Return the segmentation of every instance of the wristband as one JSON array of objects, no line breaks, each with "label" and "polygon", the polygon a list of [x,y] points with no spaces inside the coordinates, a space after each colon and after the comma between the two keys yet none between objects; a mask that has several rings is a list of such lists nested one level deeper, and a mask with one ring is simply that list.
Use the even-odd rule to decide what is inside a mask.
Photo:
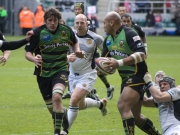
[{"label": "wristband", "polygon": [[151,81],[146,84],[146,88],[148,91],[150,87],[154,85],[153,84],[152,81]]},{"label": "wristband", "polygon": [[144,43],[144,46],[147,47],[147,43]]},{"label": "wristband", "polygon": [[123,66],[124,64],[122,58],[121,60],[117,60],[119,66]]},{"label": "wristband", "polygon": [[4,41],[0,40],[0,48],[2,46],[3,42]]}]

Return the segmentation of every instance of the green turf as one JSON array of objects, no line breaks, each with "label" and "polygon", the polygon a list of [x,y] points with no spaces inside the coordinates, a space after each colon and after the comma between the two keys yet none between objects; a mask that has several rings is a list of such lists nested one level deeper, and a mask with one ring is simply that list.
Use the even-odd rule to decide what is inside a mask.
[{"label": "green turf", "polygon": [[[6,65],[0,67],[0,77],[1,75],[0,84],[0,91],[1,95],[0,100],[0,135],[53,135],[53,127],[52,123],[51,116],[47,110],[40,93],[37,85],[35,76],[33,74],[34,64],[26,60],[24,56],[24,47],[17,50],[12,51],[11,55]],[[124,135],[124,131],[122,127],[122,121],[117,109],[117,100],[118,100],[120,91],[119,91],[121,82],[117,72],[113,75],[108,76],[110,83],[115,87],[115,91],[113,99],[109,101],[107,107],[109,111],[107,116],[103,117],[98,109],[89,109],[82,111],[80,111],[78,117],[72,127],[69,135]],[[149,70],[153,77],[156,71],[161,70],[165,71],[168,75],[173,76],[176,80],[176,84],[180,84],[179,70],[180,68],[180,53],[179,55],[180,37],[147,37],[148,49],[148,57],[147,61]],[[157,109],[147,108],[142,107],[142,113],[153,121],[155,126],[160,130],[160,126],[158,113]],[[106,97],[106,91],[105,87],[98,77],[98,79],[94,87],[98,90],[98,94],[101,98]],[[12,37],[6,36],[7,41],[20,39],[25,37],[20,36],[16,36]],[[136,135],[146,135],[136,127]],[[62,101],[64,106],[68,107],[69,103],[68,99]]]}]

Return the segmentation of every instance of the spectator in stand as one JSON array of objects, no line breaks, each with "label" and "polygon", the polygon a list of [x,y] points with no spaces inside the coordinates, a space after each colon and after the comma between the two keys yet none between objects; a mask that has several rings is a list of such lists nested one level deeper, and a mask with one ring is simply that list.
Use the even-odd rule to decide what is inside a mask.
[{"label": "spectator in stand", "polygon": [[42,5],[38,5],[34,14],[34,24],[35,28],[36,28],[44,24],[44,12],[45,14],[44,9]]},{"label": "spectator in stand", "polygon": [[[145,10],[147,2],[145,2],[149,0],[137,0],[136,1],[136,5],[137,5],[139,10],[137,11],[140,13],[145,13]],[[140,2],[142,1],[142,3]]]},{"label": "spectator in stand", "polygon": [[98,0],[88,0],[90,5],[91,6],[95,6],[96,8],[96,12],[97,14],[98,10],[97,4]]},{"label": "spectator in stand", "polygon": [[179,3],[178,4],[178,0],[175,0],[171,7],[171,10],[172,20],[171,20],[174,24],[175,22],[175,12],[177,11]]},{"label": "spectator in stand", "polygon": [[138,11],[138,7],[135,3],[135,0],[132,0],[131,3],[130,7],[131,11],[131,13],[136,13]]},{"label": "spectator in stand", "polygon": [[125,0],[124,2],[124,6],[126,9],[126,10],[128,13],[131,12],[131,5],[129,1],[130,0]]},{"label": "spectator in stand", "polygon": [[99,23],[96,15],[94,14],[88,16],[89,18],[92,22],[93,27],[95,34],[96,32],[96,28],[100,27],[99,26]]},{"label": "spectator in stand", "polygon": [[32,30],[32,29],[34,25],[33,22],[34,24],[34,13],[26,6],[25,5],[19,15],[20,25],[21,30],[22,28],[22,34],[25,35],[26,35],[27,32],[31,30]]},{"label": "spectator in stand", "polygon": [[153,11],[149,11],[147,15],[146,16],[146,26],[149,27],[153,27],[155,24],[155,17],[153,13]]},{"label": "spectator in stand", "polygon": [[176,9],[178,10],[174,13],[176,26],[177,28],[180,27],[180,6]]},{"label": "spectator in stand", "polygon": [[166,0],[165,3],[166,1],[165,5],[166,3],[166,9],[167,13],[170,13],[171,10],[172,0]]},{"label": "spectator in stand", "polygon": [[7,13],[6,8],[5,10],[3,6],[0,6],[0,30],[3,34],[5,31],[5,26],[7,18]]},{"label": "spectator in stand", "polygon": [[73,12],[74,8],[74,2],[71,0],[62,0],[62,11],[65,12]]},{"label": "spectator in stand", "polygon": [[174,15],[175,19],[176,26],[175,35],[180,35],[180,5]]},{"label": "spectator in stand", "polygon": [[160,12],[158,12],[155,16],[155,23],[157,23],[162,22],[162,17]]}]

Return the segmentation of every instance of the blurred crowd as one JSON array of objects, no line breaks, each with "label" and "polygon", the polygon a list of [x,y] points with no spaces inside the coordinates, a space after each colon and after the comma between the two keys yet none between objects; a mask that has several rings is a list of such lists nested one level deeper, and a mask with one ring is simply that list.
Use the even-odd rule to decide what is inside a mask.
[{"label": "blurred crowd", "polygon": [[[142,13],[146,14],[145,18],[141,19],[135,19],[134,21],[138,24],[143,27],[154,27],[158,28],[167,27],[176,28],[178,33],[180,33],[180,3],[178,3],[178,0],[167,0],[165,1],[165,5],[162,5],[162,9],[160,9],[152,8],[152,3],[151,5],[150,0],[121,0],[119,5],[125,7],[127,11],[127,13]],[[36,8],[36,11],[32,11],[27,5],[22,5],[21,9],[19,11],[18,16],[18,20],[19,26],[22,30],[22,35],[26,35],[24,34],[31,29],[35,28],[43,24],[44,24],[43,16],[45,11],[42,5],[38,5]],[[98,0],[88,0],[86,3],[86,14],[92,21],[95,30],[99,27],[99,23],[97,14],[98,12],[98,8],[97,4]],[[55,5],[58,10],[62,12],[73,12],[74,8],[74,3],[76,3],[72,0],[55,0]],[[4,34],[5,32],[5,26],[8,19],[8,14],[6,10],[3,6],[0,6],[0,29]],[[171,15],[171,19],[165,18],[163,17],[164,11],[163,7],[166,7],[166,13],[170,14]],[[72,26],[73,26],[74,19],[71,19],[67,18],[70,20],[64,20],[67,25]],[[92,7],[90,9],[91,13],[88,13],[88,7]],[[155,2],[153,6],[160,6],[156,4]],[[117,10],[119,9],[114,9]],[[91,11],[94,10],[93,12]]]}]

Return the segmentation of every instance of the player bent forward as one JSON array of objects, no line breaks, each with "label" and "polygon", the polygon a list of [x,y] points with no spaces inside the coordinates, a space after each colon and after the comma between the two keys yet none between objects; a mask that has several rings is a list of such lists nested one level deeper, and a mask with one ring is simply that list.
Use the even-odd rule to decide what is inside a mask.
[{"label": "player bent forward", "polygon": [[145,96],[144,100],[143,105],[149,107],[158,107],[159,111],[159,116],[161,124],[162,129],[163,131],[163,135],[180,135],[180,111],[179,107],[180,103],[180,89],[175,87],[175,81],[173,78],[166,76],[162,77],[159,82],[160,90],[160,92],[154,85],[153,87],[151,75],[148,72],[144,77],[144,79],[147,84],[147,90],[149,89],[150,92],[153,98],[146,98]]},{"label": "player bent forward", "polygon": [[[83,49],[85,53],[86,59],[76,58],[77,59],[73,62],[69,62],[70,67],[69,68],[70,73],[69,78],[70,90],[71,94],[70,105],[67,115],[67,119],[64,119],[63,125],[64,131],[61,131],[61,135],[66,135],[76,118],[78,114],[79,110],[83,110],[87,108],[94,107],[98,108],[100,109],[103,116],[107,115],[106,103],[107,105],[107,100],[105,99],[98,101],[91,98],[86,98],[86,96],[92,89],[96,80],[97,76],[97,72],[95,68],[94,58],[94,54],[97,46],[102,49],[103,37],[93,32],[88,30],[88,24],[86,16],[82,14],[80,14],[75,17],[75,25],[77,32],[75,32],[80,46],[81,51]],[[72,54],[67,58],[70,60],[76,55]]]}]

